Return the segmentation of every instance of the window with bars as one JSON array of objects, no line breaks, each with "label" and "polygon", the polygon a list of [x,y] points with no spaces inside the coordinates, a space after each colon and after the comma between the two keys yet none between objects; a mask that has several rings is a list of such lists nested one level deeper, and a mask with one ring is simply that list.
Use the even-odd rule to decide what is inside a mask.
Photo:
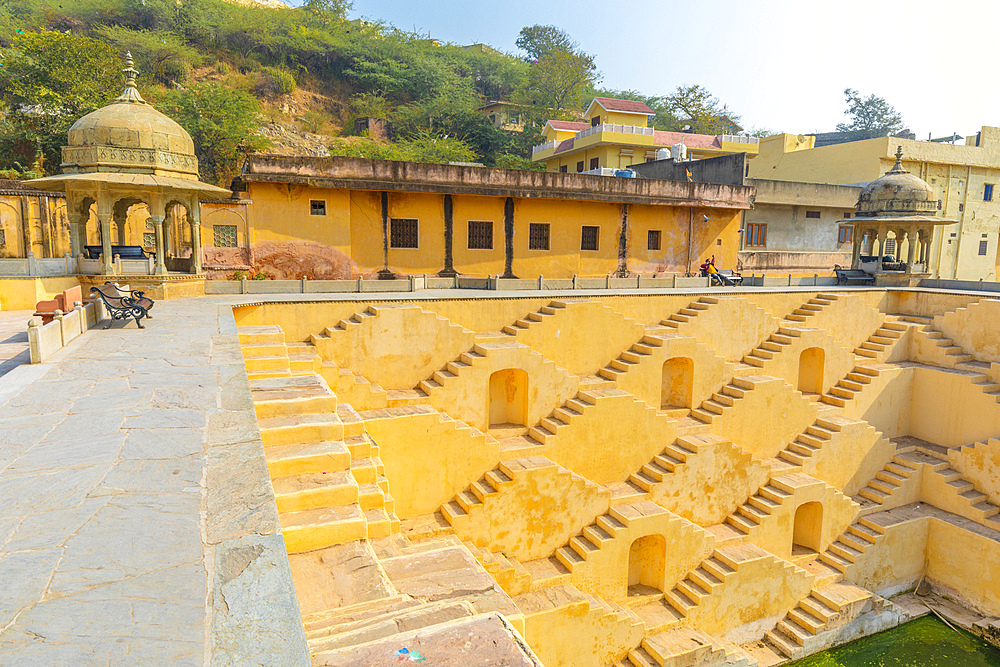
[{"label": "window with bars", "polygon": [[567,173],[568,171],[568,166],[566,165],[561,165],[559,168],[559,172],[562,173]]},{"label": "window with bars", "polygon": [[657,251],[661,249],[661,230],[648,230],[647,237],[647,246],[648,250],[655,250]]},{"label": "window with bars", "polygon": [[984,184],[984,201],[993,201],[993,194],[994,184]]},{"label": "window with bars", "polygon": [[0,246],[6,245],[5,232],[4,228],[0,228]]},{"label": "window with bars", "polygon": [[529,250],[549,250],[550,228],[550,223],[529,223]]},{"label": "window with bars", "polygon": [[580,160],[582,161],[578,161],[576,167],[576,171],[579,173],[584,171],[584,161]]},{"label": "window with bars", "polygon": [[594,251],[598,250],[599,230],[598,226],[583,225],[581,232],[581,250],[590,251]]},{"label": "window with bars", "polygon": [[766,223],[749,223],[746,229],[746,247],[766,247],[766,243],[767,227]]},{"label": "window with bars", "polygon": [[988,247],[988,240],[982,240],[979,242],[978,255],[983,256],[987,255]]},{"label": "window with bars", "polygon": [[883,256],[891,256],[895,257],[896,253],[896,240],[891,238],[885,240],[883,247]]},{"label": "window with bars", "polygon": [[213,225],[213,245],[216,247],[237,247],[237,229],[236,225]]},{"label": "window with bars", "polygon": [[821,219],[821,211],[807,210],[805,213],[805,217],[808,219]]},{"label": "window with bars", "polygon": [[326,200],[310,200],[310,214],[316,216],[326,216]]},{"label": "window with bars", "polygon": [[493,249],[493,221],[468,221],[468,249]]},{"label": "window with bars", "polygon": [[390,248],[413,249],[418,248],[418,221],[415,219],[390,219]]},{"label": "window with bars", "polygon": [[600,163],[599,158],[591,158],[590,161],[590,165],[589,169],[592,170],[600,168]]},{"label": "window with bars", "polygon": [[843,214],[843,218],[848,219],[852,217],[853,213],[854,212],[846,212]]},{"label": "window with bars", "polygon": [[853,226],[840,226],[838,236],[838,243],[848,243],[853,241]]},{"label": "window with bars", "polygon": [[146,248],[155,248],[156,243],[155,240],[155,232],[143,232],[143,246]]}]

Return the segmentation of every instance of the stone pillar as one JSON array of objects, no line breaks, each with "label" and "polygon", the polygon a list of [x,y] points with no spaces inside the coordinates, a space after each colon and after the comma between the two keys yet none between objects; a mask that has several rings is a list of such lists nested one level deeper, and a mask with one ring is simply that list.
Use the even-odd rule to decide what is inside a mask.
[{"label": "stone pillar", "polygon": [[453,204],[452,195],[446,194],[443,201],[444,222],[445,244],[444,268],[437,275],[444,277],[454,277],[458,274],[453,265]]},{"label": "stone pillar", "polygon": [[928,233],[925,245],[925,253],[926,257],[925,262],[925,272],[931,274],[931,277],[937,278],[937,266],[934,266],[933,271],[931,269],[931,257],[932,259],[934,229],[932,227]]},{"label": "stone pillar", "polygon": [[155,275],[165,275],[167,272],[165,264],[164,228],[163,230],[164,216],[161,215],[157,216],[151,216],[155,231],[156,248]]},{"label": "stone pillar", "polygon": [[860,256],[865,232],[855,228],[853,235],[853,242],[851,268],[857,270],[860,266]]},{"label": "stone pillar", "polygon": [[624,278],[628,276],[627,259],[627,232],[628,206],[627,202],[621,205],[621,222],[618,243],[618,263],[615,276]]},{"label": "stone pillar", "polygon": [[202,255],[201,238],[200,215],[200,203],[196,199],[190,206],[188,213],[188,218],[191,228],[192,250],[190,273],[194,274],[198,274],[202,273]]},{"label": "stone pillar", "polygon": [[383,267],[377,274],[378,279],[385,280],[390,280],[396,277],[394,273],[388,268],[389,230],[388,193],[384,191],[380,193],[381,205],[382,234],[383,248]]},{"label": "stone pillar", "polygon": [[103,213],[98,211],[98,216],[102,248],[102,274],[113,274],[113,259],[112,255],[111,230],[112,215],[110,211]]},{"label": "stone pillar", "polygon": [[514,215],[514,201],[512,197],[507,197],[505,201],[504,212],[505,253],[505,271],[501,278],[517,278],[512,269],[513,257]]},{"label": "stone pillar", "polygon": [[908,247],[906,267],[905,271],[908,274],[912,273],[912,268],[916,257],[917,229],[911,229],[907,231],[907,239]]},{"label": "stone pillar", "polygon": [[87,217],[81,214],[69,213],[68,215],[70,238],[71,254],[75,260],[83,251],[83,247],[86,242],[86,228]]}]

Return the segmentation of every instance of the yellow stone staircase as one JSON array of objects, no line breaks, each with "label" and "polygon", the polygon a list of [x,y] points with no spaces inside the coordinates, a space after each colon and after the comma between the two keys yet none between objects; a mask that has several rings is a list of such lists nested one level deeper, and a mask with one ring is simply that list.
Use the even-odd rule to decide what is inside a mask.
[{"label": "yellow stone staircase", "polygon": [[870,366],[858,366],[820,398],[821,403],[838,407],[844,407],[851,401],[856,400],[859,396],[872,381],[880,375],[881,369],[876,365]]},{"label": "yellow stone staircase", "polygon": [[565,309],[566,305],[563,301],[551,301],[548,305],[544,306],[538,310],[527,314],[524,318],[520,318],[510,325],[503,326],[501,332],[509,336],[515,336],[520,332],[527,329],[536,323],[542,322],[548,317],[558,314],[559,310]]},{"label": "yellow stone staircase", "polygon": [[683,626],[647,635],[639,646],[631,650],[626,658],[615,663],[612,667],[681,667],[692,666],[715,667],[756,667],[758,662],[738,647],[694,628]]},{"label": "yellow stone staircase", "polygon": [[816,636],[834,628],[851,611],[861,607],[873,596],[869,591],[846,583],[834,583],[815,589],[805,598],[800,601],[773,629],[765,633],[765,640],[787,658],[796,659],[804,656],[818,649]]},{"label": "yellow stone staircase", "polygon": [[834,294],[829,294],[819,293],[815,297],[811,298],[804,304],[796,309],[791,313],[785,316],[784,320],[800,323],[806,323],[810,318],[823,311],[823,309],[834,303],[839,297]]},{"label": "yellow stone staircase", "polygon": [[913,460],[905,453],[900,453],[895,456],[862,488],[858,492],[853,499],[860,504],[862,513],[869,513],[884,510],[886,505],[897,506],[910,502],[912,496],[919,494],[919,464]]},{"label": "yellow stone staircase", "polygon": [[668,319],[661,321],[660,325],[672,329],[677,329],[680,325],[688,322],[710,308],[710,307],[719,303],[719,299],[712,297],[702,297],[692,302],[686,307],[681,309],[676,313],[670,315]]},{"label": "yellow stone staircase", "polygon": [[691,417],[706,424],[712,424],[713,420],[735,405],[748,391],[752,391],[754,387],[754,381],[747,377],[736,377],[728,384],[722,387],[720,391],[713,394],[711,398],[703,402],[700,407],[691,410]]},{"label": "yellow stone staircase", "polygon": [[831,442],[847,423],[853,423],[858,421],[835,415],[828,415],[819,418],[783,450],[777,454],[777,458],[793,466],[802,466],[815,454]]},{"label": "yellow stone staircase", "polygon": [[850,568],[862,557],[869,547],[875,545],[885,533],[885,529],[878,523],[862,516],[848,527],[827,549],[819,555],[819,561],[825,564],[846,576]]},{"label": "yellow stone staircase", "polygon": [[793,339],[802,335],[802,330],[788,326],[780,326],[776,332],[770,335],[768,339],[748,354],[743,357],[743,363],[759,368],[765,367],[766,363],[793,343]]},{"label": "yellow stone staircase", "polygon": [[911,324],[900,321],[896,316],[887,316],[882,325],[864,342],[853,351],[856,356],[879,362],[884,362],[892,352],[895,345],[898,344]]}]

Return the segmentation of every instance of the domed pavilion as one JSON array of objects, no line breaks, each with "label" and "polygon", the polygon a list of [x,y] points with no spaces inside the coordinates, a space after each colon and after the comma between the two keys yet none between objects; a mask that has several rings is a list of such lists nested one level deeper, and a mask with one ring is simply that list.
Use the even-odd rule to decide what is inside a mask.
[{"label": "domed pavilion", "polygon": [[[937,263],[933,250],[934,227],[953,224],[958,221],[937,217],[938,202],[932,188],[923,180],[902,168],[902,146],[896,152],[896,163],[892,169],[863,188],[859,196],[855,216],[839,222],[854,224],[852,267],[880,277],[879,283],[907,283],[912,279],[933,275]],[[906,247],[905,260],[903,255],[904,243]]]},{"label": "domed pavilion", "polygon": [[[186,210],[191,236],[191,254],[187,269],[192,274],[201,274],[200,203],[202,199],[230,197],[230,190],[199,181],[198,164],[191,137],[180,125],[145,101],[136,87],[136,72],[130,52],[126,57],[126,82],[124,91],[109,104],[77,120],[68,131],[68,145],[62,148],[62,174],[22,182],[30,187],[65,191],[73,257],[80,257],[86,243],[88,222],[94,208],[101,246],[100,261],[94,263],[94,271],[80,271],[84,273],[116,274],[121,264],[114,261],[117,249],[125,245],[129,209],[144,204],[155,232],[155,265],[152,274],[167,275],[168,240],[164,234],[164,220],[178,205]],[[144,262],[132,260],[128,273],[150,273],[141,269]],[[112,240],[112,222],[118,230],[118,246]]]}]

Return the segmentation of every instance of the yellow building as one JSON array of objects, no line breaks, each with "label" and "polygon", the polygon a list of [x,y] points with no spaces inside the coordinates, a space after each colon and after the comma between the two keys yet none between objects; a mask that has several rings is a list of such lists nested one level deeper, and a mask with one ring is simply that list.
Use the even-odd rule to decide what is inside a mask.
[{"label": "yellow building", "polygon": [[519,132],[523,132],[524,128],[524,122],[521,109],[519,106],[508,102],[496,100],[490,100],[480,107],[478,111],[489,119],[490,123],[499,129],[508,131]]},{"label": "yellow building", "polygon": [[584,114],[585,122],[549,120],[541,131],[546,142],[532,148],[532,159],[537,162],[545,162],[547,172],[594,173],[601,175],[609,175],[599,170],[627,169],[631,165],[655,160],[659,149],[669,149],[677,144],[684,144],[688,158],[697,159],[735,153],[745,153],[752,158],[757,152],[758,138],[733,135],[706,135],[661,131],[649,126],[649,119],[655,112],[642,102],[609,98],[595,97]]},{"label": "yellow building", "polygon": [[[235,228],[234,248],[246,248],[255,269],[277,278],[344,278],[396,274],[567,278],[585,276],[686,273],[714,254],[719,267],[735,267],[741,211],[750,207],[751,187],[648,179],[606,179],[594,176],[371,160],[345,157],[313,158],[255,155],[248,157],[240,178],[252,202],[245,230],[236,213],[219,209],[214,219],[206,215],[206,253],[216,253],[211,244],[219,224]],[[227,264],[222,254],[207,265],[221,271]]]},{"label": "yellow building", "polygon": [[939,216],[959,221],[957,225],[937,229],[932,244],[935,248],[936,278],[997,280],[998,232],[1000,228],[1000,192],[993,192],[1000,181],[1000,128],[985,126],[966,140],[966,146],[886,137],[814,148],[815,138],[810,136],[782,134],[762,140],[757,158],[749,163],[749,174],[752,178],[834,184],[862,184],[875,180],[894,166],[897,146],[903,146],[903,168],[929,184],[936,196]]}]

